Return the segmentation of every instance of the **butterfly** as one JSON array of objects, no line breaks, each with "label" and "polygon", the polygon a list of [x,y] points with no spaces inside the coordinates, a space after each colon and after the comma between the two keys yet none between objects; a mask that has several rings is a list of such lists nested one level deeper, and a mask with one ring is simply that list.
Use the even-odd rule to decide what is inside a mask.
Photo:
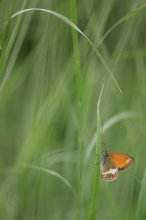
[{"label": "butterfly", "polygon": [[130,156],[126,154],[120,153],[111,153],[105,150],[101,155],[100,166],[100,174],[101,178],[105,180],[106,181],[111,181],[115,180],[118,176],[119,175],[119,171],[121,171],[125,170],[129,168],[133,165],[134,161],[134,159]]}]

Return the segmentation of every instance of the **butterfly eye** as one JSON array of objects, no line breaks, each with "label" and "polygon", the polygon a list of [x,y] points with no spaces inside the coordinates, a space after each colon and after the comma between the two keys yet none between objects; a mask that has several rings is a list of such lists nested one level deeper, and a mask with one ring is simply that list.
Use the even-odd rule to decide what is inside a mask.
[{"label": "butterfly eye", "polygon": [[109,154],[106,154],[105,157],[107,159],[110,157]]}]

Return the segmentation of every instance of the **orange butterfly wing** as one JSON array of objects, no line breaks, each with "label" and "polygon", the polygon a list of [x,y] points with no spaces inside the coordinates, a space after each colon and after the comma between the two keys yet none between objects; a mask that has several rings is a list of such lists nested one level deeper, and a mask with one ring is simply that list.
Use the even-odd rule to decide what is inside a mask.
[{"label": "orange butterfly wing", "polygon": [[109,155],[112,160],[117,167],[119,171],[120,171],[130,168],[134,162],[134,159],[128,155],[120,153],[109,153]]}]

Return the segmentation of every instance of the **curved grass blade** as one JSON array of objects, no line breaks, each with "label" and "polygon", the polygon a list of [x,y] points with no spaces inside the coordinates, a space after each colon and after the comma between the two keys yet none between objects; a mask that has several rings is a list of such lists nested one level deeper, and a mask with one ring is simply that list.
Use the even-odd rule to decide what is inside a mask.
[{"label": "curved grass blade", "polygon": [[108,118],[110,119],[106,121],[103,127],[103,133],[105,132],[111,127],[117,123],[123,120],[131,118],[135,118],[137,115],[136,113],[132,112],[122,112],[118,114],[110,118]]},{"label": "curved grass blade", "polygon": [[137,15],[143,10],[146,8],[146,4],[144,4],[144,5],[132,11],[123,17],[112,26],[104,35],[100,41],[98,45],[98,47],[99,47],[109,34],[118,26],[129,19],[135,16],[136,15]]},{"label": "curved grass blade", "polygon": [[44,172],[45,173],[46,173],[58,178],[59,179],[74,193],[72,194],[75,194],[75,190],[74,189],[68,180],[64,177],[55,171],[53,171],[53,170],[41,167],[32,165],[22,164],[23,166],[29,168]]},{"label": "curved grass blade", "polygon": [[27,12],[36,11],[40,11],[51,14],[58,18],[64,22],[77,31],[89,42],[93,50],[104,66],[108,73],[110,77],[113,81],[117,88],[120,92],[122,95],[122,91],[115,78],[113,73],[104,59],[100,53],[97,48],[92,42],[78,27],[69,19],[61,14],[58,13],[54,11],[48,9],[38,8],[29,8],[27,9],[21,10],[17,12],[11,16],[11,19],[15,18],[17,16]]}]

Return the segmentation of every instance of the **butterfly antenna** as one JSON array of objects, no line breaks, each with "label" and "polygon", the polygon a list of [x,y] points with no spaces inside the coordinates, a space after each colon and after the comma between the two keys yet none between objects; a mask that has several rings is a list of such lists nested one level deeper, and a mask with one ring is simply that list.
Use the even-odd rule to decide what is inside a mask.
[{"label": "butterfly antenna", "polygon": [[107,143],[103,142],[103,144],[106,150],[108,151],[109,147],[109,145]]}]

